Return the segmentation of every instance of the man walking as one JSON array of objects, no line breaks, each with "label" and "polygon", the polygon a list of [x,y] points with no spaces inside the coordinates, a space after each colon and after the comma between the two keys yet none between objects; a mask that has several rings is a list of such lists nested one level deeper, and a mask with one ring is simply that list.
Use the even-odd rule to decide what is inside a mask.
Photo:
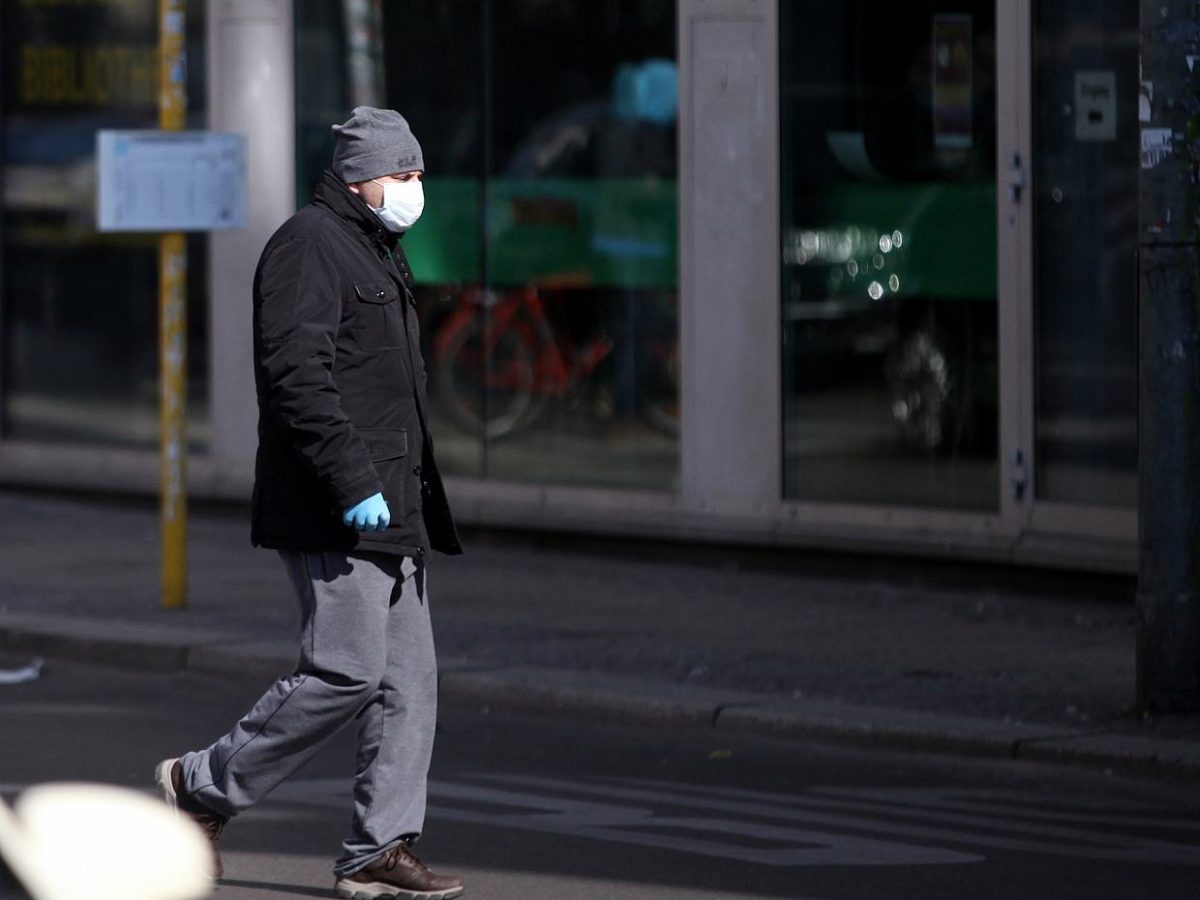
[{"label": "man walking", "polygon": [[393,111],[359,106],[348,121],[335,127],[333,166],[323,174],[311,202],[280,227],[262,252],[254,282],[254,359],[260,416],[251,541],[280,553],[300,603],[302,638],[297,669],[274,684],[232,730],[206,749],[160,762],[155,777],[165,799],[198,822],[213,843],[217,876],[222,872],[216,843],[227,820],[250,807],[315,755],[325,740],[353,721],[358,734],[351,828],[334,868],[336,893],[345,898],[399,897],[444,900],[462,893],[462,879],[433,873],[410,849],[422,830],[436,715],[437,676],[426,585],[425,556],[429,548],[456,555],[461,549],[434,459],[424,407],[425,389],[411,272],[398,240],[423,211],[423,155],[404,117]]}]

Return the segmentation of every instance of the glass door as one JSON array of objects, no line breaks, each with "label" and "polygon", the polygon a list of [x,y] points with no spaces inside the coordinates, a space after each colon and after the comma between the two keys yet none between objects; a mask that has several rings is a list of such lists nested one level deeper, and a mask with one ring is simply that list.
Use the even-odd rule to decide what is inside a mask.
[{"label": "glass door", "polygon": [[1139,82],[1138,64],[1139,4],[1133,0],[1033,0],[1030,11],[1031,81],[1029,116],[1032,150],[1030,319],[1032,490],[1031,525],[1039,529],[1111,533],[1113,537],[1133,536],[1137,496],[1137,373],[1136,280]]},{"label": "glass door", "polygon": [[998,245],[997,223],[998,26],[995,0],[895,3],[853,0],[839,4],[781,4],[781,160],[784,497],[789,500],[981,514],[994,518],[1002,514],[1000,436]]}]

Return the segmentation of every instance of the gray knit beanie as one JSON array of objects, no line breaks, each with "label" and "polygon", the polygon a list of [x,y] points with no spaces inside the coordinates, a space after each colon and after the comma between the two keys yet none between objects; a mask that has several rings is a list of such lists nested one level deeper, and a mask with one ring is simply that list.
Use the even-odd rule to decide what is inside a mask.
[{"label": "gray knit beanie", "polygon": [[354,108],[351,118],[343,124],[331,126],[336,138],[332,166],[336,176],[346,183],[358,183],[392,174],[424,169],[422,150],[406,121],[397,111],[364,106]]}]

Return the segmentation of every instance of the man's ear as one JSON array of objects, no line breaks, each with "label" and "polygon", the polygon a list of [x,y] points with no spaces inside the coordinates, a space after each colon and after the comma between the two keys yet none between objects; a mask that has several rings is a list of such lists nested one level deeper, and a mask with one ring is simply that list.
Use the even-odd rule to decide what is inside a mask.
[{"label": "man's ear", "polygon": [[361,183],[347,183],[347,189],[351,192],[357,195],[361,195]]}]

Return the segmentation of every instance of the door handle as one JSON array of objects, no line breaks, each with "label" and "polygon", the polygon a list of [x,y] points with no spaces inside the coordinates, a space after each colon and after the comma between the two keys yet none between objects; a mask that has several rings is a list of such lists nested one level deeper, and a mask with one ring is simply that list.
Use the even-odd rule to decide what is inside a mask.
[{"label": "door handle", "polygon": [[1014,205],[1021,202],[1022,193],[1027,183],[1026,174],[1020,155],[1014,152],[1011,159],[1011,163],[1007,173],[1006,180],[1010,200]]}]

